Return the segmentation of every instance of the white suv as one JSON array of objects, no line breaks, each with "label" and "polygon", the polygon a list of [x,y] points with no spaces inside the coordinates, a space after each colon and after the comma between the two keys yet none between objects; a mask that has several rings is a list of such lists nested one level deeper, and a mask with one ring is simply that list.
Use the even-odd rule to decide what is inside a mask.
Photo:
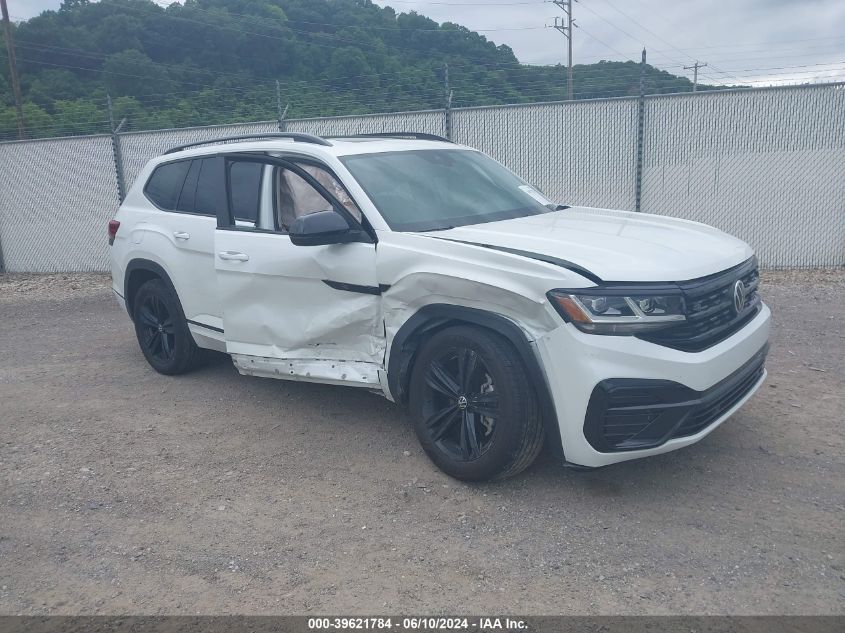
[{"label": "white suv", "polygon": [[228,353],[241,374],[353,386],[377,391],[410,408],[416,433],[429,457],[445,472],[462,480],[484,480],[516,474],[533,462],[544,443],[567,465],[595,467],[681,448],[704,438],[749,399],[764,379],[771,311],[759,299],[757,262],[749,245],[716,229],[694,222],[645,214],[558,205],[492,159],[475,150],[424,134],[376,135],[327,139],[304,134],[274,134],[213,141],[176,148],[147,163],[109,227],[113,289],[133,320],[141,349],[154,370],[173,375],[195,368],[206,348]]}]

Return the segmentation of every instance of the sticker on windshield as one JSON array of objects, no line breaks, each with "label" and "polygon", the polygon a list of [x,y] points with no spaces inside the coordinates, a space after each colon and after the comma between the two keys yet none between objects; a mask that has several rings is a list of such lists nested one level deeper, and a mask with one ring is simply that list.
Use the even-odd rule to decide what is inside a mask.
[{"label": "sticker on windshield", "polygon": [[545,205],[552,204],[550,200],[549,200],[538,191],[532,187],[527,185],[522,185],[518,188],[528,195],[541,204]]}]

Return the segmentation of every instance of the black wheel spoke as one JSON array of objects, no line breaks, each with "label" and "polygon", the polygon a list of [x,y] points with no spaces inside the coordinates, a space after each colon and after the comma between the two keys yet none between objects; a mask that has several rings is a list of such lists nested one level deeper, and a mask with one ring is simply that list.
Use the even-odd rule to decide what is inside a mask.
[{"label": "black wheel spoke", "polygon": [[458,409],[453,405],[451,405],[435,413],[426,419],[426,424],[430,430],[432,441],[438,442],[454,424],[458,419]]},{"label": "black wheel spoke", "polygon": [[465,409],[461,416],[460,438],[459,447],[461,456],[466,462],[470,457],[470,453],[467,432],[467,422],[466,424],[467,417]]},{"label": "black wheel spoke", "polygon": [[149,340],[148,346],[150,350],[153,354],[157,354],[160,350],[161,346],[160,334],[156,329],[153,333]]},{"label": "black wheel spoke", "polygon": [[451,398],[457,398],[460,394],[460,387],[458,383],[447,371],[441,363],[434,361],[430,365],[426,375],[426,383],[433,389],[438,392]]},{"label": "black wheel spoke", "polygon": [[161,303],[157,297],[151,296],[149,302],[150,310],[155,316],[156,322],[159,323],[161,322]]},{"label": "black wheel spoke", "polygon": [[171,335],[175,333],[174,323],[172,319],[168,318],[162,325],[164,332]]},{"label": "black wheel spoke", "polygon": [[158,321],[156,317],[147,305],[141,307],[140,313],[140,317],[142,324],[148,327],[153,328],[158,328]]},{"label": "black wheel spoke", "polygon": [[165,333],[161,333],[162,349],[165,357],[170,357],[171,353],[172,347],[170,339],[170,335]]},{"label": "black wheel spoke", "polygon": [[498,414],[499,402],[499,396],[494,392],[488,392],[477,394],[469,398],[469,404],[468,408],[473,412],[489,418],[496,418]]},{"label": "black wheel spoke", "polygon": [[[467,437],[467,444],[465,457],[468,459],[476,459],[480,454],[480,449],[476,429],[476,417],[474,413],[467,411],[465,411],[463,418],[464,432]],[[464,449],[464,445],[462,441],[462,449]]]},{"label": "black wheel spoke", "polygon": [[458,353],[458,380],[462,392],[467,393],[471,388],[471,380],[476,368],[478,358],[476,352],[470,349],[461,349]]}]

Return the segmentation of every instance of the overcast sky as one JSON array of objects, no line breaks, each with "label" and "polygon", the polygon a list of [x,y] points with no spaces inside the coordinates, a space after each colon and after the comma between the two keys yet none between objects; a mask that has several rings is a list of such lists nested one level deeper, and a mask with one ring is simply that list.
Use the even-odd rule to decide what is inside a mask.
[{"label": "overcast sky", "polygon": [[[600,60],[639,60],[642,47],[648,48],[648,62],[672,73],[692,77],[692,71],[681,68],[697,60],[710,64],[699,71],[702,82],[760,85],[789,82],[845,80],[845,0],[736,0],[717,2],[713,0],[579,0],[573,3],[576,25],[574,43],[574,63],[588,63]],[[398,12],[415,10],[439,22],[452,21],[482,33],[498,44],[508,44],[523,63],[542,64],[566,62],[566,39],[552,27],[555,17],[565,15],[557,6],[542,0],[375,0],[376,4],[393,6]],[[16,20],[29,18],[46,9],[58,9],[61,0],[8,0],[9,11]]]}]

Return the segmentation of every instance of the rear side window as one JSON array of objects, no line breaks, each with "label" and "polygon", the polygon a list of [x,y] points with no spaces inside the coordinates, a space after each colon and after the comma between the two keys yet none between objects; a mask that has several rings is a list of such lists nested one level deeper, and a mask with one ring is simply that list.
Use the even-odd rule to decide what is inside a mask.
[{"label": "rear side window", "polygon": [[195,213],[214,216],[225,215],[226,209],[226,195],[224,167],[224,160],[221,156],[194,161],[201,164],[195,198]]},{"label": "rear side window", "polygon": [[175,210],[192,161],[181,161],[162,165],[156,168],[146,185],[144,191],[147,197],[160,208],[167,210]]},{"label": "rear side window", "polygon": [[175,210],[193,213],[195,210],[195,198],[197,190],[197,185],[202,161],[196,160],[190,162],[190,168],[187,173]]},{"label": "rear side window", "polygon": [[226,210],[226,194],[224,174],[224,161],[221,156],[201,159],[188,160],[165,164],[156,168],[144,189],[146,196],[161,209],[210,216],[217,216],[219,212]]},{"label": "rear side window", "polygon": [[261,183],[264,164],[251,162],[236,162],[231,165],[230,176],[232,214],[234,219],[257,223],[259,211],[261,191]]}]

